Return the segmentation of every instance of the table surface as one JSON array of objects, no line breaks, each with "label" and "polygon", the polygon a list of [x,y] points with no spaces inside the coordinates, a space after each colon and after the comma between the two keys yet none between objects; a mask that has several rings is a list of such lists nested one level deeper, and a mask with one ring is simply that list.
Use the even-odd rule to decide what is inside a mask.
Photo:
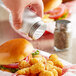
[{"label": "table surface", "polygon": [[[61,58],[71,63],[76,64],[76,29],[75,31],[76,26],[75,21],[72,21],[73,30],[73,35],[72,44],[72,48],[67,51],[58,52],[54,51],[53,52],[54,41],[53,34],[49,33],[48,34],[44,34],[40,39],[33,41],[29,41],[33,44],[34,48],[46,51],[50,53],[55,53],[56,54]],[[18,34],[12,29],[8,20],[8,15],[9,15],[7,11],[1,7],[0,8],[0,44],[1,44],[9,40],[17,38],[21,38],[23,37]],[[74,19],[76,15],[75,14],[72,18],[71,16],[71,20],[73,20]]]}]

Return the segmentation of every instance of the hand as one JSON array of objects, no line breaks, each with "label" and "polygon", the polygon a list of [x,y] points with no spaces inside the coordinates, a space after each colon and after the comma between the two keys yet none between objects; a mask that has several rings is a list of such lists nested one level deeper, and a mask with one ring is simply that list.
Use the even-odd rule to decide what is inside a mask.
[{"label": "hand", "polygon": [[27,6],[29,6],[35,11],[38,16],[42,17],[43,13],[43,4],[42,0],[2,0],[5,6],[10,9],[11,12],[13,16],[13,23],[14,25],[17,29],[21,27],[22,23],[22,14],[24,10]]}]

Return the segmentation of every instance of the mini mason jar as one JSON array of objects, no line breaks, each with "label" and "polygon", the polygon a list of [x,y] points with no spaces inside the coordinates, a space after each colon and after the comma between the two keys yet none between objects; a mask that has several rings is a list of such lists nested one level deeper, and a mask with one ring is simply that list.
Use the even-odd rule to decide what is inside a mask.
[{"label": "mini mason jar", "polygon": [[56,22],[56,27],[54,33],[54,47],[55,51],[62,51],[67,50],[71,47],[72,43],[71,39],[72,41],[72,31],[71,22],[67,20],[59,20],[57,21]]}]

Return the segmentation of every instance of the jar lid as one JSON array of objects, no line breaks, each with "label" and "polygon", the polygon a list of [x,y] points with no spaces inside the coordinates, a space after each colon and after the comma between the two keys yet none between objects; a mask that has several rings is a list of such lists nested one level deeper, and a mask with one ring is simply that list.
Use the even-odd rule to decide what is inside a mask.
[{"label": "jar lid", "polygon": [[60,29],[62,27],[68,28],[70,26],[71,22],[72,21],[66,20],[57,20],[56,23],[56,27]]},{"label": "jar lid", "polygon": [[38,21],[40,22],[35,23],[31,28],[28,35],[34,39],[39,39],[44,33],[46,29],[46,26],[44,22],[42,21]]}]

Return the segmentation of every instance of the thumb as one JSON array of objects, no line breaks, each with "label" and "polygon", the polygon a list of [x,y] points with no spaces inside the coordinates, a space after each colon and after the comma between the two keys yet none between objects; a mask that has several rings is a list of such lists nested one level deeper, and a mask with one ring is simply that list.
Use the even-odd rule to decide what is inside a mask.
[{"label": "thumb", "polygon": [[12,12],[13,22],[14,27],[17,29],[21,28],[22,22],[22,13],[20,13]]},{"label": "thumb", "polygon": [[37,15],[41,17],[43,16],[43,2],[41,1],[42,2],[38,2],[31,5],[31,9],[36,12]]}]

